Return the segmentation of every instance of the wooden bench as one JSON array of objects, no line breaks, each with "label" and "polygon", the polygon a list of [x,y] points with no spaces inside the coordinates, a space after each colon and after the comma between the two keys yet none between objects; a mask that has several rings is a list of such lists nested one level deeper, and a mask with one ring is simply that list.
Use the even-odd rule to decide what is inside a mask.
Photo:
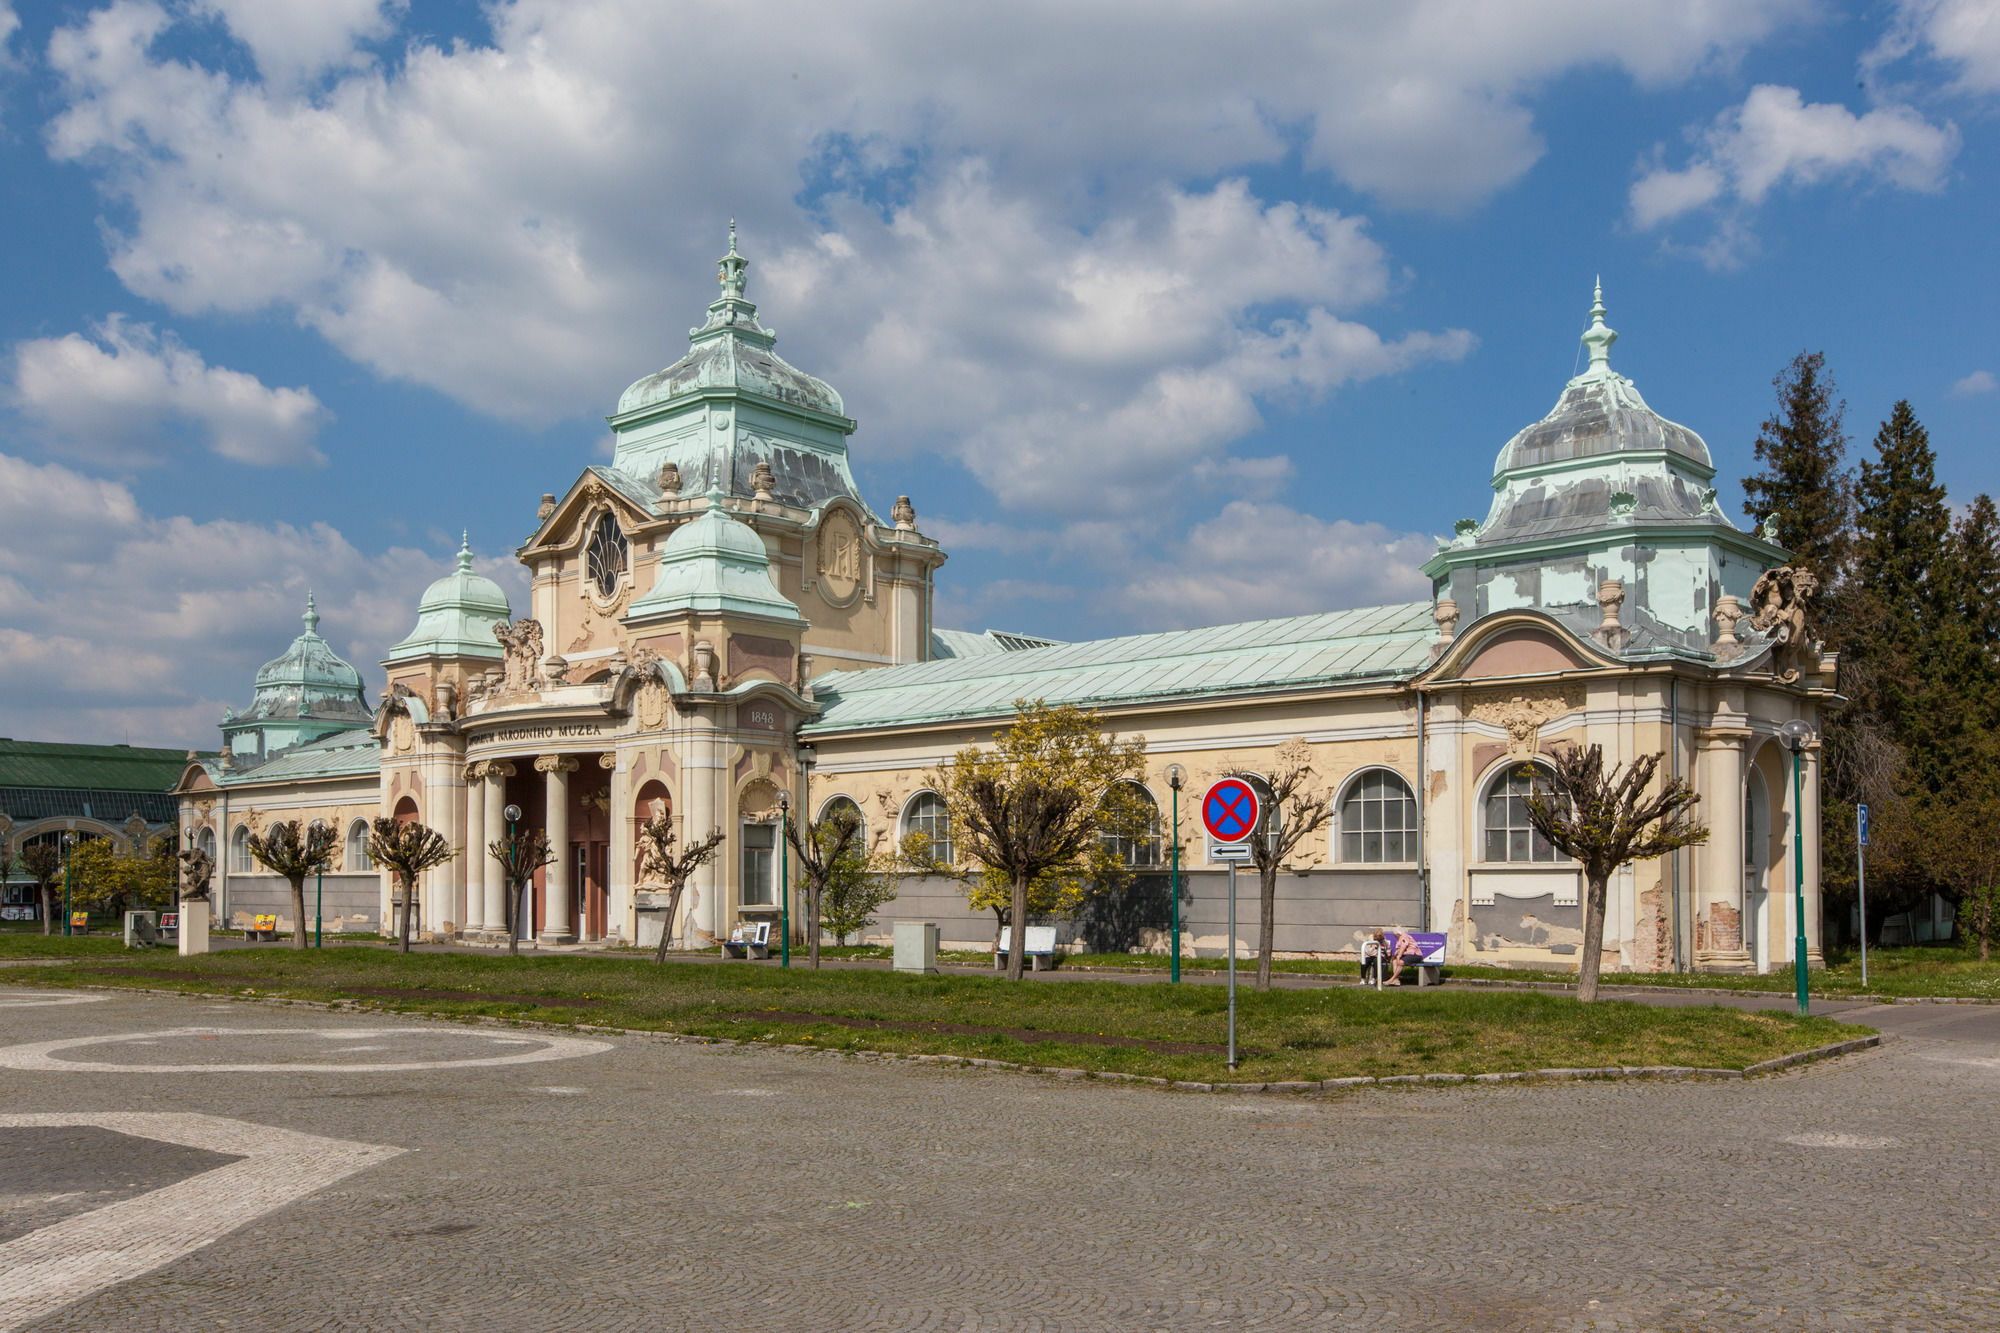
[{"label": "wooden bench", "polygon": [[770,955],[769,942],[771,923],[767,921],[736,926],[728,939],[720,942],[725,958],[746,959],[768,959]]},{"label": "wooden bench", "polygon": [[[1405,932],[1399,932],[1412,937],[1423,951],[1417,959],[1405,961],[1404,970],[1414,972],[1420,987],[1440,985],[1447,938],[1446,934],[1438,932]],[[1379,990],[1393,969],[1395,961],[1388,956],[1385,946],[1372,939],[1364,940],[1361,955],[1361,981],[1365,986],[1372,980]]]},{"label": "wooden bench", "polygon": [[[1024,954],[1032,970],[1037,971],[1053,966],[1056,944],[1056,928],[1052,926],[1031,926],[1025,929]],[[995,969],[1004,968],[1011,948],[1013,929],[1009,926],[1001,932],[999,947],[995,951]]]}]

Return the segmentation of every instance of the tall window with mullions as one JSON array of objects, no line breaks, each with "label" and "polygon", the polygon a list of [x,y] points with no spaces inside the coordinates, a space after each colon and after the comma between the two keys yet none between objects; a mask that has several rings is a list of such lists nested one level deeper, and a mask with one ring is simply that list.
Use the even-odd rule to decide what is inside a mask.
[{"label": "tall window with mullions", "polygon": [[768,907],[776,904],[776,849],[777,825],[768,823],[746,823],[741,826],[740,902],[743,907]]},{"label": "tall window with mullions", "polygon": [[1485,832],[1485,860],[1489,862],[1552,863],[1563,859],[1554,846],[1532,828],[1528,816],[1528,798],[1532,792],[1549,793],[1550,785],[1546,771],[1536,767],[1530,776],[1514,767],[1496,776],[1488,786],[1484,810]]},{"label": "tall window with mullions", "polygon": [[1365,773],[1351,783],[1339,809],[1340,859],[1348,863],[1402,863],[1417,860],[1417,816],[1414,792],[1395,772],[1377,769]]}]

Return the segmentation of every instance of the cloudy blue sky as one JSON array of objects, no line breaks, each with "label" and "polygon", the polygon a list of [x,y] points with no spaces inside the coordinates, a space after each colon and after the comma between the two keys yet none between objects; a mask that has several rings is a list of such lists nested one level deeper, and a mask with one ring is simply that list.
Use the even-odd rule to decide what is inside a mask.
[{"label": "cloudy blue sky", "polygon": [[940,623],[1080,637],[1411,598],[1433,535],[1486,508],[1491,458],[1510,433],[1547,411],[1574,367],[1593,277],[1602,273],[1620,367],[1659,410],[1705,434],[1732,495],[1779,369],[1799,349],[1825,349],[1862,442],[1900,396],[1929,424],[1954,498],[1997,488],[2000,7],[1990,0],[1433,0],[1284,3],[676,4],[658,0],[130,0],[0,4],[0,678],[0,735],[210,746],[222,707],[247,702],[251,671],[287,643],[310,584],[332,639],[369,677],[466,528],[490,570],[521,589],[507,553],[531,528],[537,499],[607,453],[605,416],[625,384],[676,359],[708,299],[732,215],[779,350],[846,396],[857,474],[880,509],[903,491],[953,556],[940,575]]}]

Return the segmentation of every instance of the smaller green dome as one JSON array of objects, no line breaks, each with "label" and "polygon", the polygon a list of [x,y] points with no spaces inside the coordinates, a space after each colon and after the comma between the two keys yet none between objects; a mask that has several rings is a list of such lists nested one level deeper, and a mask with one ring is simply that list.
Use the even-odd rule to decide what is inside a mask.
[{"label": "smaller green dome", "polygon": [[710,489],[705,512],[676,529],[660,547],[657,576],[652,589],[633,603],[627,614],[628,621],[675,611],[735,612],[791,621],[803,621],[798,609],[780,593],[770,573],[770,560],[763,541],[751,527],[727,513],[721,488]]},{"label": "smaller green dome", "polygon": [[419,604],[419,618],[410,635],[390,649],[386,662],[421,656],[467,656],[500,659],[504,651],[492,632],[494,623],[511,620],[511,608],[505,593],[496,582],[473,572],[468,533],[463,539],[453,572],[429,585]]}]

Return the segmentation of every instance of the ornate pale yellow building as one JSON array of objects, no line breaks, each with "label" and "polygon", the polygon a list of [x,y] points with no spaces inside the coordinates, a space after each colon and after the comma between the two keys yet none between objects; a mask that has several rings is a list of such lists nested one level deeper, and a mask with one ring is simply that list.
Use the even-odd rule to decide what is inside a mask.
[{"label": "ornate pale yellow building", "polygon": [[[510,805],[561,851],[536,887],[530,932],[546,942],[657,940],[660,897],[636,877],[634,831],[652,812],[669,812],[687,835],[724,830],[726,853],[697,873],[677,933],[699,944],[779,911],[779,793],[811,815],[851,801],[875,849],[920,830],[948,857],[951,830],[926,776],[958,748],[986,740],[1022,697],[1090,705],[1115,731],[1148,739],[1147,793],[1161,810],[1159,837],[1121,847],[1139,873],[1130,892],[1095,903],[1065,930],[1101,948],[1163,947],[1168,839],[1180,840],[1186,944],[1208,954],[1225,947],[1222,873],[1199,837],[1191,799],[1212,777],[1308,757],[1339,811],[1327,834],[1302,844],[1280,882],[1277,947],[1284,952],[1346,953],[1364,930],[1397,923],[1450,931],[1453,957],[1498,962],[1573,963],[1580,938],[1579,875],[1526,828],[1523,766],[1563,743],[1600,743],[1614,761],[1657,750],[1702,793],[1708,846],[1630,868],[1613,884],[1604,961],[1620,968],[1770,969],[1791,959],[1790,830],[1803,825],[1808,941],[1818,945],[1817,749],[1804,754],[1798,821],[1779,727],[1795,718],[1815,729],[1833,674],[1803,621],[1811,579],[1784,568],[1784,551],[1721,514],[1701,437],[1655,414],[1610,363],[1601,298],[1584,339],[1592,358],[1548,414],[1501,448],[1487,518],[1463,520],[1427,566],[1434,596],[1421,602],[1072,644],[932,626],[932,583],[946,556],[901,496],[884,519],[860,494],[847,464],[852,421],[834,389],[784,362],[743,291],[746,262],[730,245],[717,299],[680,361],[633,384],[618,401],[613,460],[541,499],[534,535],[516,552],[531,576],[530,604],[518,619],[498,585],[473,573],[470,550],[424,595],[414,630],[386,657],[387,694],[365,715],[358,677],[308,632],[260,675],[257,706],[228,722],[224,757],[190,766],[179,787],[184,835],[222,850],[217,896],[226,919],[282,907],[282,884],[251,870],[241,840],[271,818],[320,819],[343,832],[343,856],[328,890],[345,924],[385,924],[396,910],[359,837],[369,816],[423,819],[461,851],[421,887],[420,929],[473,942],[504,939],[501,884],[482,848],[503,833]],[[937,920],[947,941],[988,941],[993,918],[971,914],[952,880],[908,880],[881,918]],[[1176,831],[1167,765],[1191,772]]]}]

